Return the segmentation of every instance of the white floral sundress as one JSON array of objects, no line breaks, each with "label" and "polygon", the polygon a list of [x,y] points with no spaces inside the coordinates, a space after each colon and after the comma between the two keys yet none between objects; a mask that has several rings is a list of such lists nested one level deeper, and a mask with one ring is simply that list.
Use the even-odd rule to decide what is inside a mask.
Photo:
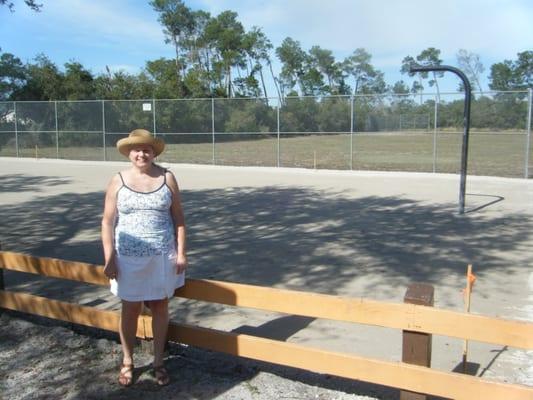
[{"label": "white floral sundress", "polygon": [[138,192],[127,186],[119,172],[122,184],[117,193],[117,205],[118,217],[115,227],[115,240],[116,260],[118,272],[117,279],[111,280],[111,292],[120,298],[127,301],[136,301],[157,300],[172,297],[175,289],[184,285],[184,273],[176,274],[176,243],[174,225],[170,210],[172,199],[172,193],[166,183],[166,173],[162,185],[154,191],[148,192]]}]

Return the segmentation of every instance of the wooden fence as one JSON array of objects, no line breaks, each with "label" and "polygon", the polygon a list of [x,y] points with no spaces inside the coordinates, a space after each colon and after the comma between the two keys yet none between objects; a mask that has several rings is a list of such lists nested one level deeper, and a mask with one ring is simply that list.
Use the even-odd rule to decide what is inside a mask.
[{"label": "wooden fence", "polygon": [[[387,303],[358,298],[350,298],[216,281],[188,279],[186,285],[176,291],[175,296],[196,300],[303,316],[365,324],[431,334],[435,334],[514,347],[529,350],[533,349],[533,323],[480,316],[412,304]],[[445,372],[401,362],[391,362],[367,358],[248,335],[170,322],[168,340],[235,355],[297,368],[380,384],[404,390],[455,399],[514,400],[533,400],[533,387],[495,382],[463,374]],[[45,298],[25,293],[0,290],[0,307],[112,331],[118,331],[119,313]],[[109,285],[102,266],[48,258],[40,258],[12,252],[0,252],[0,268],[101,285]],[[137,336],[141,338],[152,338],[151,316],[140,315]]]}]

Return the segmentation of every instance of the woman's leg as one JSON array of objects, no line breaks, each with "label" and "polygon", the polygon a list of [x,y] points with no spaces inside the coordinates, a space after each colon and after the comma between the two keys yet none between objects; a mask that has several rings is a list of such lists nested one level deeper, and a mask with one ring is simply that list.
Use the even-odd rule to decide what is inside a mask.
[{"label": "woman's leg", "polygon": [[152,313],[152,327],[154,338],[154,360],[153,365],[156,367],[163,365],[163,357],[166,341],[169,321],[168,308],[168,299],[154,300],[147,302]]},{"label": "woman's leg", "polygon": [[131,302],[122,300],[122,307],[119,332],[123,351],[123,365],[129,365],[133,364],[133,352],[136,336],[138,318],[141,311],[142,302]]}]

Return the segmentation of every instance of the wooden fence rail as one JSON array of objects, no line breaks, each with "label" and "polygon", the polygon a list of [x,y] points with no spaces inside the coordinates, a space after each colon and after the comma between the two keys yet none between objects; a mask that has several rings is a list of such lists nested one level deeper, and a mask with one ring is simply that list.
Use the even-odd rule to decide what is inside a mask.
[{"label": "wooden fence rail", "polygon": [[[206,280],[189,280],[185,287],[176,291],[176,296],[204,301],[319,318],[324,318],[456,337],[529,349],[533,349],[533,323],[499,319],[460,313],[411,304],[398,304],[309,293]],[[533,400],[533,387],[500,383],[466,375],[445,372],[399,362],[389,362],[312,348],[285,342],[171,322],[169,329],[169,340],[263,361],[380,384],[419,393],[425,393],[453,399],[524,399]],[[44,298],[28,294],[0,290],[0,307],[113,331],[118,331],[119,313]],[[103,267],[89,264],[46,258],[39,258],[11,252],[0,252],[0,268],[101,285],[108,285],[108,281],[103,274]],[[151,316],[141,315],[137,335],[142,338],[152,338]]]}]

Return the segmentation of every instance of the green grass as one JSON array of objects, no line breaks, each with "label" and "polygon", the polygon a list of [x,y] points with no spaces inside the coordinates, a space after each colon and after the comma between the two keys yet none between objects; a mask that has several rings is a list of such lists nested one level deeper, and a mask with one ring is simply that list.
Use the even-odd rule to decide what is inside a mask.
[{"label": "green grass", "polygon": [[[304,135],[299,136],[283,134],[279,142],[280,155],[279,159],[281,167],[293,167],[348,170],[353,162],[353,170],[408,171],[433,172],[433,142],[434,138],[432,133],[403,133],[376,133],[346,134]],[[468,174],[524,178],[526,135],[518,132],[494,133],[473,132],[470,136],[468,167]],[[214,149],[215,164],[220,165],[255,166],[277,166],[278,162],[277,150],[278,142],[276,135],[217,135]],[[160,160],[165,162],[213,164],[213,143],[178,143],[185,137],[166,135],[167,147]],[[435,172],[456,173],[460,171],[462,133],[438,132]],[[59,158],[87,160],[103,160],[103,147],[59,147]],[[57,158],[56,147],[36,148],[34,145],[19,149],[20,157]],[[125,160],[114,148],[109,146],[106,150],[108,160]],[[0,151],[0,156],[15,156],[15,149],[5,145]],[[533,168],[533,156],[530,154],[530,163]],[[350,156],[351,145],[353,149],[353,160]],[[206,140],[210,140],[211,135],[207,135]]]}]

